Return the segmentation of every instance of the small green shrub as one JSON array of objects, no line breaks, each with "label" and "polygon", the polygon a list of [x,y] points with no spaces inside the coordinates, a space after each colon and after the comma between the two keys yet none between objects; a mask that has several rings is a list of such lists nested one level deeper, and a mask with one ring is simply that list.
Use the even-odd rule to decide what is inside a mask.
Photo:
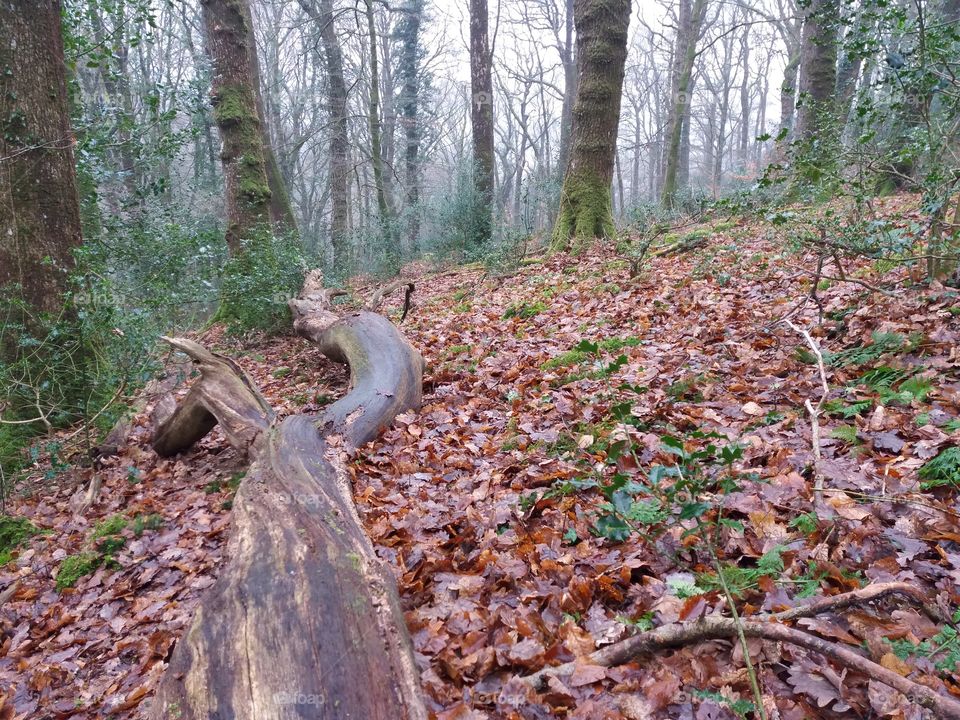
[{"label": "small green shrub", "polygon": [[846,443],[851,444],[856,443],[858,438],[858,431],[856,427],[852,425],[840,425],[833,429],[829,435],[833,438],[838,439]]},{"label": "small green shrub", "polygon": [[307,264],[298,242],[293,237],[277,236],[268,231],[264,231],[244,242],[240,251],[226,262],[223,273],[220,296],[221,304],[216,319],[225,322],[231,332],[238,333],[253,330],[275,332],[287,325],[290,317],[287,301],[296,295],[300,289]]}]

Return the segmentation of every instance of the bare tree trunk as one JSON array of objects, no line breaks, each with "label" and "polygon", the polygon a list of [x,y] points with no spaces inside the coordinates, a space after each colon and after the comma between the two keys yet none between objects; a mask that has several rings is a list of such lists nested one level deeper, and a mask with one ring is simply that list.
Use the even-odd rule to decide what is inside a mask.
[{"label": "bare tree trunk", "polygon": [[612,238],[615,233],[611,193],[626,55],[626,47],[631,5],[629,0],[575,0],[574,13],[577,35],[578,90],[575,104],[571,153],[561,192],[560,208],[553,233],[553,249],[568,249],[574,241],[579,243],[593,238]]},{"label": "bare tree trunk", "polygon": [[490,239],[492,228],[492,208],[495,179],[492,67],[487,0],[470,0],[470,53],[471,75],[471,113],[473,140],[473,163],[474,183],[483,205],[481,222],[471,243],[476,247]]},{"label": "bare tree trunk", "polygon": [[750,29],[746,28],[741,39],[741,75],[740,100],[740,134],[738,151],[739,163],[741,172],[745,172],[749,164],[750,122],[751,99],[750,94]]},{"label": "bare tree trunk", "polygon": [[332,0],[300,0],[301,6],[318,26],[324,50],[330,122],[330,182],[331,216],[330,231],[334,267],[339,274],[347,270],[349,250],[348,243],[350,231],[350,181],[351,171],[347,100],[348,96],[344,73],[342,52],[337,35],[334,18]]},{"label": "bare tree trunk", "polygon": [[400,260],[399,252],[392,241],[393,221],[392,211],[386,192],[382,151],[382,126],[380,102],[380,91],[379,54],[374,15],[373,0],[365,0],[370,59],[370,87],[368,115],[370,138],[371,161],[379,218],[381,248],[385,253],[390,270],[398,273]]},{"label": "bare tree trunk", "polygon": [[404,137],[404,167],[407,211],[409,215],[408,237],[409,251],[413,254],[419,253],[420,206],[420,140],[421,134],[419,113],[420,93],[420,29],[423,17],[424,0],[409,0],[398,30],[402,44],[400,61],[401,91],[400,108]]},{"label": "bare tree trunk", "polygon": [[[23,316],[6,319],[24,322],[28,328],[40,329],[38,313],[49,313],[57,317],[62,307],[69,273],[74,267],[73,251],[81,244],[80,212],[73,151],[74,137],[70,126],[59,0],[7,0],[0,4],[0,82],[0,115],[4,129],[0,134],[0,292],[24,301]],[[17,346],[3,333],[3,354]]]},{"label": "bare tree trunk", "polygon": [[226,240],[231,253],[235,255],[241,251],[243,241],[269,225],[271,218],[271,198],[261,124],[254,81],[255,76],[247,39],[251,28],[251,17],[247,0],[202,0],[201,6],[207,37],[207,48],[213,67],[211,98],[215,117],[223,143],[221,154],[225,183],[228,226]]},{"label": "bare tree trunk", "polygon": [[[672,208],[679,185],[679,169],[681,162],[681,143],[685,123],[689,127],[690,88],[694,63],[697,53],[696,47],[707,8],[707,0],[696,0],[689,10],[689,20],[681,23],[678,29],[675,74],[675,96],[672,103],[666,148],[664,179],[661,195],[661,201],[665,207]],[[689,6],[689,0],[682,0],[681,7]],[[681,17],[685,18],[687,14],[681,11]]]},{"label": "bare tree trunk", "polygon": [[[815,140],[825,151],[830,138],[836,135],[836,108],[834,102],[834,93],[836,88],[837,34],[836,16],[838,9],[835,0],[813,0],[805,14],[802,34],[799,85],[800,100],[795,138],[803,143]],[[823,153],[819,153],[824,159],[828,156]]]},{"label": "bare tree trunk", "polygon": [[[297,224],[287,189],[274,152],[269,129],[267,124],[262,94],[261,81],[255,34],[252,23],[252,18],[248,13],[247,35],[246,39],[250,60],[249,60],[263,145],[265,167],[270,194],[270,220],[283,231],[297,233]],[[273,132],[279,132],[280,127],[274,127]]]},{"label": "bare tree trunk", "polygon": [[297,333],[316,342],[324,354],[351,367],[351,392],[318,417],[292,416],[278,423],[274,413],[238,364],[189,340],[168,339],[173,346],[191,356],[202,376],[154,435],[154,449],[166,456],[188,448],[219,422],[229,442],[254,461],[235,497],[227,560],[218,580],[203,599],[189,629],[177,644],[150,710],[153,719],[206,720],[210,718],[304,720],[323,717],[374,720],[426,720],[418,677],[392,574],[378,558],[363,529],[352,500],[346,464],[350,452],[372,439],[401,412],[421,405],[422,359],[388,320],[370,310],[341,316],[331,310],[332,292],[322,290],[322,278],[311,274],[300,298],[291,302]]},{"label": "bare tree trunk", "polygon": [[574,43],[574,0],[564,0],[565,5],[564,30],[564,41],[561,47],[561,59],[564,75],[564,91],[561,115],[560,144],[558,166],[563,169],[567,167],[569,160],[573,120],[573,111],[577,90],[577,67]]}]

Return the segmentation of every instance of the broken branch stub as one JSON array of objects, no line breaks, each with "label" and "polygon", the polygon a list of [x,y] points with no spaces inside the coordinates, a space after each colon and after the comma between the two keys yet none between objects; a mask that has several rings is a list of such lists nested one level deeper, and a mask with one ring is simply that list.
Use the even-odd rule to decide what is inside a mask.
[{"label": "broken branch stub", "polygon": [[197,361],[202,377],[157,435],[164,449],[180,448],[209,422],[198,407],[222,423],[247,421],[246,432],[227,432],[230,443],[249,452],[253,463],[235,498],[226,566],[175,649],[151,710],[154,718],[357,718],[391,720],[426,718],[416,669],[392,573],[381,563],[362,527],[354,505],[344,460],[349,452],[378,435],[399,413],[421,405],[422,359],[389,321],[368,311],[339,315],[330,307],[333,294],[308,281],[302,296],[291,302],[297,332],[315,341],[326,355],[351,367],[351,391],[319,416],[294,415],[274,425],[273,412],[257,414],[262,398],[240,369],[196,345],[177,345]]}]

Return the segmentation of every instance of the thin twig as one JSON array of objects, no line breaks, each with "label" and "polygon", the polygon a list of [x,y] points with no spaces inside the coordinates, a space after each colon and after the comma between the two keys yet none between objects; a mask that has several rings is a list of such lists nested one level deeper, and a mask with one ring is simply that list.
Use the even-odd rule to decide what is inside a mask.
[{"label": "thin twig", "polygon": [[826,400],[830,392],[823,356],[819,347],[807,330],[799,328],[791,320],[782,321],[793,330],[804,338],[816,357],[822,388],[822,394],[815,407],[807,397],[804,404],[811,419],[811,440],[814,463],[814,496],[818,506],[823,503],[824,476],[821,470],[821,462],[820,431],[819,418]]}]

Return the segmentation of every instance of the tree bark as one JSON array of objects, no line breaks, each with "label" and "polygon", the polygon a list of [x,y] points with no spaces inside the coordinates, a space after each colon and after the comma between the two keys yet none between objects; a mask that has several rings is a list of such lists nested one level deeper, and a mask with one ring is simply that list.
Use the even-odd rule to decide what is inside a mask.
[{"label": "tree bark", "polygon": [[488,26],[488,13],[487,0],[470,0],[470,55],[471,77],[471,112],[473,147],[473,172],[474,184],[482,206],[479,212],[478,225],[471,243],[474,247],[481,245],[490,239],[492,228],[492,207],[495,178],[492,63]]},{"label": "tree bark", "polygon": [[235,497],[226,566],[176,647],[150,710],[153,719],[231,718],[235,720],[330,718],[361,718],[373,720],[426,720],[418,678],[392,574],[377,557],[354,508],[346,465],[350,452],[377,436],[398,413],[420,407],[422,360],[387,319],[368,310],[340,316],[330,309],[331,294],[316,276],[309,277],[302,296],[290,303],[297,333],[316,342],[324,354],[351,367],[351,392],[318,416],[291,416],[277,424],[272,410],[237,364],[188,340],[170,340],[175,347],[191,355],[202,377],[154,436],[154,447],[165,456],[188,448],[219,421],[232,445],[250,456],[253,462]]},{"label": "tree bark", "polygon": [[[297,225],[288,191],[275,154],[263,102],[261,77],[257,52],[256,39],[252,23],[252,16],[247,16],[251,21],[247,26],[247,36],[246,40],[250,57],[250,65],[263,146],[265,166],[270,195],[270,216],[272,223],[282,231],[297,233]],[[273,127],[275,133],[280,131],[280,127]]]},{"label": "tree bark", "polygon": [[344,73],[342,50],[337,36],[334,18],[332,0],[300,0],[301,5],[318,27],[323,46],[327,76],[327,97],[330,119],[330,138],[329,142],[330,162],[330,187],[331,209],[330,235],[333,252],[333,266],[338,273],[345,273],[349,264],[350,198],[351,162],[347,104],[348,94]]},{"label": "tree bark", "polygon": [[[707,0],[696,0],[687,13],[681,12],[681,21],[678,30],[674,84],[675,94],[671,107],[666,144],[666,154],[663,186],[661,192],[661,203],[668,208],[673,208],[679,185],[681,161],[681,146],[685,126],[689,134],[690,96],[692,72],[697,53],[696,46],[705,17],[707,6]],[[681,7],[685,4],[689,5],[689,0],[682,0]]]},{"label": "tree bark", "polygon": [[401,41],[400,72],[401,89],[400,106],[401,120],[404,133],[404,169],[406,189],[406,204],[409,217],[408,236],[409,251],[413,254],[419,253],[419,228],[420,162],[419,158],[421,133],[419,116],[420,88],[419,76],[421,55],[420,32],[425,0],[409,0],[398,29]]},{"label": "tree bark", "polygon": [[[0,291],[25,302],[24,316],[7,316],[7,320],[19,320],[39,331],[41,312],[57,317],[62,307],[69,273],[75,266],[73,252],[81,243],[80,212],[73,151],[74,137],[70,126],[59,0],[9,0],[0,4],[0,82]],[[3,333],[3,354],[17,345]]]},{"label": "tree bark", "polygon": [[574,44],[574,0],[564,0],[564,40],[561,46],[560,51],[564,77],[564,92],[561,115],[560,143],[558,165],[563,170],[567,167],[569,160],[573,121],[573,110],[577,92],[577,68]]},{"label": "tree bark", "polygon": [[802,33],[799,79],[799,101],[797,107],[796,139],[802,143],[816,142],[820,149],[816,154],[819,159],[827,159],[832,137],[837,135],[837,122],[834,95],[836,87],[837,39],[837,27],[836,18],[838,10],[835,0],[813,0],[805,15]]},{"label": "tree bark", "polygon": [[384,172],[380,91],[379,55],[376,29],[374,18],[373,0],[365,0],[370,59],[370,87],[368,113],[371,159],[378,210],[381,243],[391,271],[399,272],[400,255],[392,240],[393,226],[393,215],[386,191]]},{"label": "tree bark", "polygon": [[626,55],[626,47],[631,5],[630,0],[575,0],[574,7],[578,85],[574,111],[571,153],[561,192],[560,207],[553,234],[553,249],[568,249],[574,240],[578,242],[594,238],[613,237],[615,230],[612,212],[611,191]]},{"label": "tree bark", "polygon": [[207,48],[213,67],[211,98],[216,122],[222,138],[221,160],[224,174],[228,224],[226,240],[232,256],[242,251],[242,243],[269,225],[271,218],[271,199],[262,129],[258,110],[254,74],[247,39],[252,27],[248,0],[202,0],[201,6],[207,38]]}]

